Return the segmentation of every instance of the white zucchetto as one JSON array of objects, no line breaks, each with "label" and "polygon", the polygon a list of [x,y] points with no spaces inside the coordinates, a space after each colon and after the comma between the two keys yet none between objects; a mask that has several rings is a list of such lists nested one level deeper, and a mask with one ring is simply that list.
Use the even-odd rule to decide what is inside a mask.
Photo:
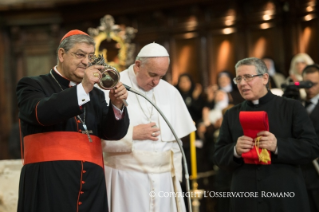
[{"label": "white zucchetto", "polygon": [[138,57],[168,57],[169,55],[166,49],[161,45],[154,42],[144,46],[140,51],[137,56]]}]

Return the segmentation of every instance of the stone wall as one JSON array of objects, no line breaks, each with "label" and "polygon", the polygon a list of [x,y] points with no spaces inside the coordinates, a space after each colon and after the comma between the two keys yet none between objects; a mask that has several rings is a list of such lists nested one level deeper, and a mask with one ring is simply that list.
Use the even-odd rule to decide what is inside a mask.
[{"label": "stone wall", "polygon": [[0,212],[16,212],[17,210],[18,192],[20,173],[22,166],[22,161],[23,160],[20,159],[16,160],[0,160]]}]

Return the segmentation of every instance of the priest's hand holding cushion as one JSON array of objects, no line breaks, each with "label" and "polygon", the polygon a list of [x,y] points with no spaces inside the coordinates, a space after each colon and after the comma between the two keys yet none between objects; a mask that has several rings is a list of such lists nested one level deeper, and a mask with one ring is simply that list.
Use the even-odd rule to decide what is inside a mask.
[{"label": "priest's hand holding cushion", "polygon": [[271,132],[267,131],[262,131],[258,133],[257,136],[261,136],[259,142],[259,147],[263,149],[266,149],[272,152],[275,152],[277,147],[277,140],[275,136]]},{"label": "priest's hand holding cushion", "polygon": [[241,156],[242,153],[245,153],[249,151],[254,147],[254,143],[252,138],[247,136],[242,136],[238,138],[236,145],[236,151],[239,156]]}]

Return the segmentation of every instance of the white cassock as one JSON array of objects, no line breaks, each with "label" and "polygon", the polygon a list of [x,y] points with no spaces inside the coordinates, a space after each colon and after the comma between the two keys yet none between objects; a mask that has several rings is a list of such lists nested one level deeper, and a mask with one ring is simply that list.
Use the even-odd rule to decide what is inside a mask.
[{"label": "white cassock", "polygon": [[[170,129],[164,120],[153,106],[142,97],[130,92],[127,99],[130,122],[130,126],[127,135],[120,141],[102,141],[103,150],[105,154],[105,173],[107,190],[109,207],[109,212],[147,212],[151,211],[160,212],[182,212],[186,211],[184,201],[181,192],[180,181],[182,181],[182,155],[178,145]],[[121,82],[131,87],[145,95],[157,105],[168,120],[179,138],[181,138],[196,130],[190,115],[180,94],[175,88],[164,80],[160,80],[159,84],[150,91],[146,92],[138,88],[136,81],[136,77],[132,65],[126,70],[120,73],[121,77]],[[157,141],[147,140],[132,140],[133,127],[137,125],[150,123],[154,121],[160,129],[160,134]],[[174,197],[175,192],[179,192],[179,197]]]}]

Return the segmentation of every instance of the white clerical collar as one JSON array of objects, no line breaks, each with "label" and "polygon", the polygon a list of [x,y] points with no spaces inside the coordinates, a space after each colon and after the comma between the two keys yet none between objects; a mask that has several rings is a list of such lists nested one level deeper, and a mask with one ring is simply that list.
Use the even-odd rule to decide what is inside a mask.
[{"label": "white clerical collar", "polygon": [[[62,77],[64,78],[66,77],[62,76],[62,74],[57,70],[57,66],[56,66],[52,69],[54,69],[54,71]],[[76,82],[71,81],[70,80],[69,87],[72,87],[78,84],[74,83]]]},{"label": "white clerical collar", "polygon": [[259,99],[255,100],[252,101],[252,102],[254,105],[258,105],[259,103]]},{"label": "white clerical collar", "polygon": [[319,99],[319,94],[316,95],[316,96],[309,100],[314,104],[317,104]]}]

